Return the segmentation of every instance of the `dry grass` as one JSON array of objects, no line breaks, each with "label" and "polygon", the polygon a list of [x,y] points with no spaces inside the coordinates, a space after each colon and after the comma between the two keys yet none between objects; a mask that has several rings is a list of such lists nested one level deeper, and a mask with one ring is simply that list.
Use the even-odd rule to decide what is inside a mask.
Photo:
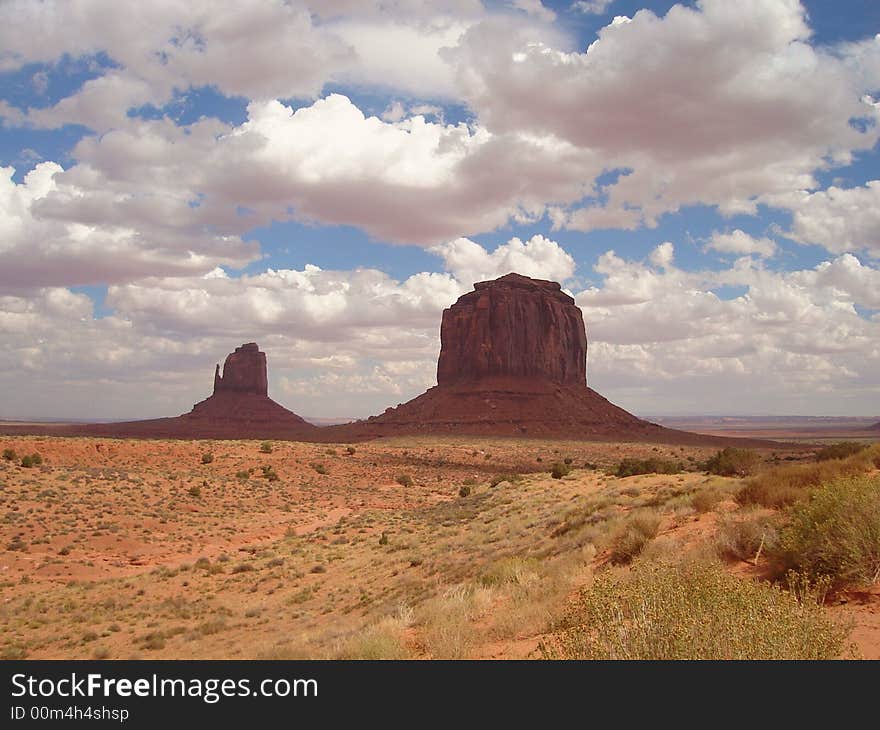
[{"label": "dry grass", "polygon": [[612,564],[628,564],[639,555],[645,547],[657,534],[661,520],[659,515],[649,510],[640,510],[630,515],[618,530],[612,539],[609,559]]},{"label": "dry grass", "polygon": [[873,583],[880,580],[880,478],[861,478],[840,479],[814,492],[810,500],[796,504],[790,511],[788,522],[781,532],[778,544],[772,552],[782,571],[798,571],[813,580],[828,578],[836,586]]},{"label": "dry grass", "polygon": [[772,467],[749,479],[737,495],[737,500],[742,504],[757,504],[776,509],[790,505],[809,496],[812,490],[841,478],[858,476],[880,467],[880,444],[843,459],[835,459],[806,464],[794,464]]},{"label": "dry grass", "polygon": [[760,551],[765,554],[774,549],[778,541],[778,517],[759,508],[748,507],[731,514],[724,515],[719,521],[714,543],[719,556],[746,561],[757,561]]},{"label": "dry grass", "polygon": [[815,602],[800,602],[792,595],[772,585],[744,580],[730,575],[717,563],[699,563],[639,562],[628,573],[608,572],[597,578],[592,586],[582,592],[567,617],[565,628],[542,645],[544,657],[556,659],[679,660],[708,659],[761,660],[769,659],[831,659],[841,656],[848,629],[831,622]]}]

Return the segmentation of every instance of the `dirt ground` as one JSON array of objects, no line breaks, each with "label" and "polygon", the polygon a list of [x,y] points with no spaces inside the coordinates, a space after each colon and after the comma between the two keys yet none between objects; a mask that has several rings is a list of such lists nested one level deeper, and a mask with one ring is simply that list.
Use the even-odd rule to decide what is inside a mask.
[{"label": "dirt ground", "polygon": [[[275,442],[266,446],[256,441],[150,441],[47,437],[3,437],[0,450],[13,449],[19,457],[39,452],[43,463],[28,469],[11,460],[0,460],[0,650],[5,658],[264,658],[384,656],[522,658],[536,656],[542,634],[575,589],[589,582],[608,556],[596,548],[591,526],[573,522],[588,512],[611,524],[635,508],[655,505],[663,518],[655,544],[674,551],[710,538],[720,515],[737,508],[731,501],[703,513],[690,506],[693,495],[704,488],[723,489],[729,481],[695,470],[713,450],[694,447],[474,438],[400,438],[349,445]],[[876,588],[837,597],[827,610],[853,622],[852,638],[864,658],[880,658],[880,592]],[[617,479],[605,472],[623,458],[651,456],[679,461],[688,472]],[[553,463],[563,463],[572,472],[559,480],[549,474]],[[803,450],[775,457],[804,458]]]}]

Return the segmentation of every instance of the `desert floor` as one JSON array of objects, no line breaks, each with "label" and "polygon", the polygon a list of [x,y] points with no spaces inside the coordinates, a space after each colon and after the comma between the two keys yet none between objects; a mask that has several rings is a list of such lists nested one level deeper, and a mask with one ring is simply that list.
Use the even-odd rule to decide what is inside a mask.
[{"label": "desert floor", "polygon": [[[399,439],[337,445],[273,442],[269,454],[255,441],[152,441],[41,437],[1,437],[0,448],[42,455],[43,464],[27,469],[16,461],[0,460],[0,651],[4,658],[448,658],[526,658],[539,656],[539,644],[575,593],[608,565],[607,534],[635,509],[651,509],[661,518],[653,552],[713,551],[719,523],[735,521],[743,510],[731,497],[739,480],[707,475],[695,467],[715,450],[692,447],[471,438]],[[880,658],[880,587],[834,595],[823,610],[852,624],[851,638],[862,658]],[[654,456],[681,461],[685,472],[616,478],[608,473],[622,458]],[[727,560],[728,569],[745,580],[761,575],[761,560]],[[765,459],[805,460],[804,450],[780,450],[763,453]],[[554,462],[567,463],[572,472],[558,480],[549,474]],[[718,498],[697,500],[704,491]]]}]

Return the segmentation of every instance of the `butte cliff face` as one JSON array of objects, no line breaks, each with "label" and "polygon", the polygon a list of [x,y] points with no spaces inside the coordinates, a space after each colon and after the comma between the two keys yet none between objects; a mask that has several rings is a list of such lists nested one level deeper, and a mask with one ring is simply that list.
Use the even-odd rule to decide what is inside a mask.
[{"label": "butte cliff face", "polygon": [[261,352],[256,343],[246,343],[237,348],[226,358],[221,376],[219,363],[216,367],[214,379],[214,394],[224,392],[250,394],[261,396],[268,396],[267,362],[265,353]]},{"label": "butte cliff face", "polygon": [[215,369],[213,395],[195,405],[190,412],[177,417],[118,423],[79,425],[55,430],[59,434],[92,435],[127,438],[230,438],[235,439],[306,438],[318,428],[268,397],[267,359],[256,343],[245,343],[227,356],[221,373],[219,363]]},{"label": "butte cliff face", "polygon": [[587,339],[581,311],[556,282],[538,280],[512,273],[493,281],[476,283],[474,291],[463,296],[443,313],[441,328],[441,351],[438,363],[437,380],[440,387],[484,381],[499,377],[541,379],[563,385],[586,386]]},{"label": "butte cliff face", "polygon": [[369,419],[345,426],[321,429],[323,438],[364,438],[401,434],[463,433],[583,439],[686,440],[689,435],[646,422],[621,409],[586,386],[587,339],[581,310],[556,282],[533,279],[513,273],[495,280],[479,283],[442,314],[441,347],[437,375],[438,385],[417,398]]},{"label": "butte cliff face", "polygon": [[247,438],[277,438],[295,436],[315,430],[313,426],[296,414],[286,409],[268,397],[267,359],[256,343],[246,343],[235,349],[225,360],[222,372],[218,363],[214,376],[214,392],[210,397],[196,404],[191,412],[173,420],[182,428],[192,430],[201,436]]}]

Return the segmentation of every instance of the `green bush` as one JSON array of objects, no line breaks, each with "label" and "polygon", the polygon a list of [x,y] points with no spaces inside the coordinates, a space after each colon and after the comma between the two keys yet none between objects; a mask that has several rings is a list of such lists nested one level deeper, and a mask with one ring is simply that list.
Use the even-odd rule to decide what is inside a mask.
[{"label": "green bush", "polygon": [[399,474],[395,479],[396,482],[401,485],[408,488],[413,486],[414,482],[413,478],[408,474]]},{"label": "green bush", "polygon": [[555,479],[560,479],[570,474],[571,468],[566,464],[561,462],[557,462],[552,465],[550,473],[551,477]]},{"label": "green bush", "polygon": [[848,630],[828,619],[815,600],[801,600],[773,585],[737,578],[715,563],[694,563],[679,565],[667,562],[640,562],[626,575],[610,571],[599,575],[590,588],[583,589],[564,620],[562,630],[540,646],[544,657],[552,659],[631,660],[809,660],[838,658],[843,652]]},{"label": "green bush", "polygon": [[471,493],[471,486],[462,485],[459,490],[459,496],[463,498],[468,497]]},{"label": "green bush", "polygon": [[328,470],[325,464],[318,462],[314,462],[310,464],[310,465],[313,470],[319,474],[324,475],[328,474]]},{"label": "green bush", "polygon": [[683,470],[680,463],[655,457],[645,459],[627,458],[622,460],[617,466],[613,475],[622,478],[638,475],[654,473],[669,474],[677,473]]},{"label": "green bush", "polygon": [[760,455],[754,450],[728,447],[718,452],[705,463],[705,470],[715,475],[734,477],[742,477],[754,474],[761,461]]},{"label": "green bush", "polygon": [[213,454],[208,452],[203,454],[201,458],[201,464],[208,464],[212,463],[214,459]]},{"label": "green bush", "polygon": [[660,518],[657,514],[647,511],[640,511],[631,514],[618,531],[614,535],[611,542],[611,552],[609,558],[612,564],[628,564],[639,555],[647,544],[657,535],[660,523]]},{"label": "green bush", "polygon": [[30,468],[41,465],[43,460],[39,453],[35,453],[33,454],[22,457],[21,462],[21,466],[25,468]]},{"label": "green bush", "polygon": [[778,545],[773,554],[781,570],[802,573],[815,580],[824,576],[830,578],[834,586],[877,582],[880,578],[880,478],[862,478],[840,479],[815,491],[810,499],[796,504],[790,511],[788,524],[782,529]]},{"label": "green bush", "polygon": [[835,459],[842,459],[847,458],[867,449],[868,445],[864,443],[851,441],[849,442],[841,442],[824,447],[816,453],[816,461],[825,461]]},{"label": "green bush", "polygon": [[188,494],[193,497],[201,497],[201,488],[195,484],[188,489]]},{"label": "green bush", "polygon": [[273,449],[273,445],[271,441],[263,441],[259,450],[263,453],[272,453]]},{"label": "green bush", "polygon": [[2,451],[2,459],[9,461],[14,461],[17,459],[17,455],[14,449],[7,448]]},{"label": "green bush", "polygon": [[812,490],[842,478],[858,476],[880,466],[880,446],[875,446],[843,459],[835,459],[814,463],[780,465],[764,471],[748,480],[735,497],[740,504],[760,504],[767,507],[778,508],[790,505],[809,496]]}]

